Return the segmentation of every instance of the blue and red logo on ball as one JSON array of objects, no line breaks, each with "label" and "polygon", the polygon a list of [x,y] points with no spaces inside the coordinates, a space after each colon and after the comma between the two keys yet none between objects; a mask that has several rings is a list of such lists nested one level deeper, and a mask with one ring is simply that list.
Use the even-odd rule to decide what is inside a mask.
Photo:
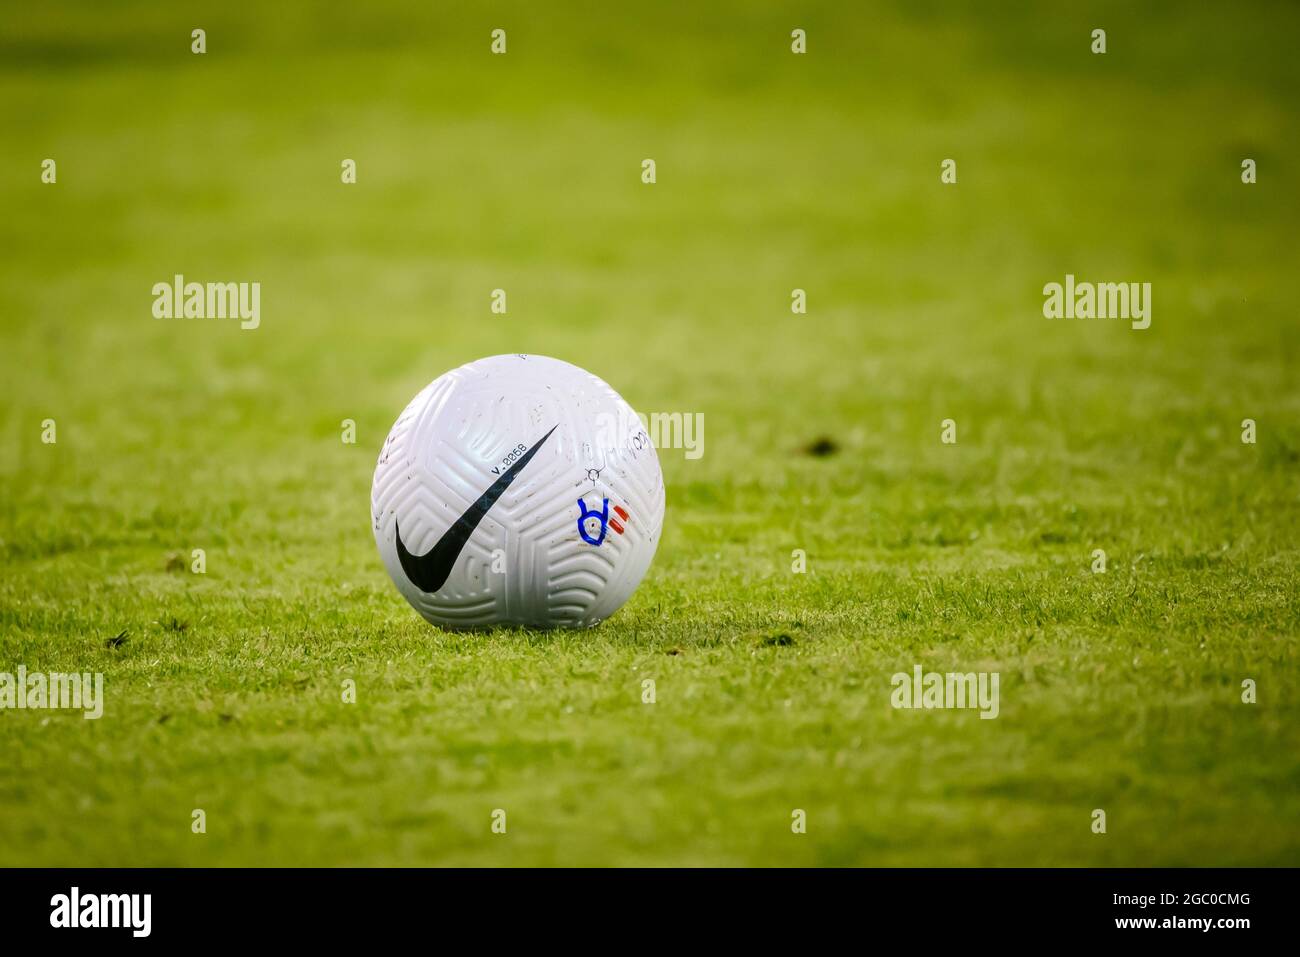
[{"label": "blue and red logo on ball", "polygon": [[[580,512],[577,522],[577,526],[582,539],[593,546],[600,546],[606,538],[608,528],[619,534],[624,534],[624,528],[620,521],[625,522],[629,521],[629,513],[620,506],[614,506],[615,518],[609,516],[609,498],[602,498],[602,504],[599,510],[587,506],[584,499],[580,497],[577,501]],[[599,534],[593,536],[588,529],[588,520],[599,521]]]}]

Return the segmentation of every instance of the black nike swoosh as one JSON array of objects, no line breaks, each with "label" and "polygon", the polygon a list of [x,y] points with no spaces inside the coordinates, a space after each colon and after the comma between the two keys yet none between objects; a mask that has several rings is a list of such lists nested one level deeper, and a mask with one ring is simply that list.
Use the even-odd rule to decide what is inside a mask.
[{"label": "black nike swoosh", "polygon": [[399,560],[409,580],[424,592],[433,594],[445,584],[461,551],[482,519],[558,426],[554,426],[492,484],[459,518],[442,536],[430,551],[421,556],[412,555],[405,547],[401,537],[400,526],[396,526],[396,544]]}]

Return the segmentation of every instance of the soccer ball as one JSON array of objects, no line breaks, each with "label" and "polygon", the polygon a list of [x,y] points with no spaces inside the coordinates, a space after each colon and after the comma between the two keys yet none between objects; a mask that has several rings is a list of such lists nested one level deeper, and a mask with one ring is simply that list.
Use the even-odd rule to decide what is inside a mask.
[{"label": "soccer ball", "polygon": [[372,488],[373,529],[384,565],[402,595],[430,622],[450,629],[505,625],[584,627],[600,623],[626,602],[650,566],[662,531],[665,491],[656,451],[633,409],[601,379],[569,363],[541,356],[503,355],[477,360],[440,376],[417,395],[397,419],[379,455]]}]

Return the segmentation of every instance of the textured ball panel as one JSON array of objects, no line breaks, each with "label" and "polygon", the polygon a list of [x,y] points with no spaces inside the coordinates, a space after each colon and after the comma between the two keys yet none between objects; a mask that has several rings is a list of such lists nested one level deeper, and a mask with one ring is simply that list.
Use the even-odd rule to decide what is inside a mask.
[{"label": "textured ball panel", "polygon": [[401,592],[427,620],[452,629],[507,624],[581,627],[603,620],[624,604],[648,569],[658,544],[664,514],[664,488],[657,455],[633,410],[604,381],[573,365],[548,357],[509,355],[481,359],[444,374],[419,393],[398,418],[380,453],[372,488],[372,525],[385,567]]}]

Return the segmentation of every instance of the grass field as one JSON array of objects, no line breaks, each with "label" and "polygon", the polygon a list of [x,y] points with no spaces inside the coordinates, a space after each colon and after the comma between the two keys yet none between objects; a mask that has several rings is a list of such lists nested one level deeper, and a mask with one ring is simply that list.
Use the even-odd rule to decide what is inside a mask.
[{"label": "grass field", "polygon": [[[0,670],[104,672],[107,703],[101,721],[64,711],[0,712],[0,865],[663,865],[1282,865],[1300,860],[1300,382],[1297,8],[1283,5],[888,5],[734,3],[719,5],[258,5],[55,4],[24,8],[0,39],[0,568]],[[369,527],[369,485],[380,443],[406,401],[442,371],[486,354],[550,354],[592,369],[640,410],[705,414],[704,456],[662,449],[668,516],[656,563],[627,607],[593,631],[444,634],[417,617],[385,576]],[[260,281],[262,324],[153,319],[151,287],[179,272],[196,281]],[[1152,282],[1152,324],[1044,318],[1042,287],[1070,273],[1082,280]],[[890,675],[923,669],[1001,674],[1000,715],[892,709]],[[508,291],[508,314],[489,312],[492,289]],[[507,29],[508,53],[489,53],[495,27]],[[1090,53],[1093,28],[1108,30],[1108,52]],[[1241,183],[1242,158],[1258,161],[1258,183]],[[807,290],[807,315],[791,314],[792,289]],[[790,52],[793,28],[807,30],[808,54]],[[207,30],[207,53],[189,52],[193,28]],[[943,159],[957,160],[957,184],[940,183]]]}]

